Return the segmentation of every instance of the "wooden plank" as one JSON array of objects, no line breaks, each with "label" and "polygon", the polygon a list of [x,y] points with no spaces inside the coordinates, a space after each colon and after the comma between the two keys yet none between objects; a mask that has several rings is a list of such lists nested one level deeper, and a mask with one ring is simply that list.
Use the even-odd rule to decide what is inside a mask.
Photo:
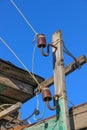
[{"label": "wooden plank", "polygon": [[[79,65],[78,67],[74,67],[75,65],[75,61],[73,62],[66,67],[65,68],[65,74],[66,76],[75,70],[78,69]],[[41,83],[41,86],[51,86],[54,82],[54,76],[51,77]],[[77,57],[77,61],[81,67],[83,65],[86,63],[87,63],[87,59],[86,56],[83,55],[81,56],[78,58]]]},{"label": "wooden plank", "polygon": [[84,127],[84,130],[85,130],[86,127],[87,130],[87,103],[83,104],[82,104],[78,106],[74,107],[70,110],[70,118],[71,130],[76,130],[83,129]]},{"label": "wooden plank", "polygon": [[0,102],[4,103],[8,102],[6,103],[17,103],[18,101],[23,102],[27,101],[29,99],[34,96],[33,93],[33,87],[25,83],[21,83],[21,82],[14,79],[11,79],[10,77],[10,79],[6,77],[2,76],[0,76],[0,98],[1,96],[0,100],[1,98]]},{"label": "wooden plank", "polygon": [[[27,71],[20,68],[14,65],[10,62],[7,62],[1,59],[0,60],[0,74],[4,74],[6,77],[10,77],[14,79],[16,79],[22,82],[24,82],[31,85],[36,86],[37,84],[36,83]],[[35,76],[39,83],[41,83],[44,79],[42,77],[35,75]]]},{"label": "wooden plank", "polygon": [[3,120],[10,121],[13,120],[12,122],[13,123],[17,123],[17,120],[14,120],[13,119],[11,116],[7,115],[8,116],[3,117]]},{"label": "wooden plank", "polygon": [[19,100],[13,99],[4,95],[0,95],[0,104],[4,104],[7,103],[12,104],[13,103],[14,104],[18,102],[19,102]]},{"label": "wooden plank", "polygon": [[[38,87],[37,86],[37,84],[27,71],[24,70],[19,68],[11,63],[9,62],[3,61],[5,60],[0,59],[0,96],[1,98],[0,103],[17,103],[18,101],[23,103],[28,100],[32,98],[34,95],[34,88]],[[35,76],[39,83],[40,83],[45,79],[39,76],[35,75]]]},{"label": "wooden plank", "polygon": [[6,116],[12,113],[21,107],[22,103],[19,102],[6,109],[1,112],[0,113],[0,119],[1,119]]}]

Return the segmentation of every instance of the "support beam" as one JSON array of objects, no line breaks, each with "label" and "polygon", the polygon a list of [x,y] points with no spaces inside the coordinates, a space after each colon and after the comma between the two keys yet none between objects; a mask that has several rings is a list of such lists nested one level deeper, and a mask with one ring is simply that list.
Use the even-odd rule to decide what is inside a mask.
[{"label": "support beam", "polygon": [[[77,67],[75,67],[75,61],[73,62],[66,67],[65,68],[65,75],[67,76],[68,75],[77,69],[79,68]],[[54,84],[54,76],[51,77],[41,83],[41,86],[52,86],[50,85]],[[86,63],[87,63],[87,59],[86,56],[83,55],[81,56],[78,58],[77,57],[77,61],[81,67],[83,65]]]}]

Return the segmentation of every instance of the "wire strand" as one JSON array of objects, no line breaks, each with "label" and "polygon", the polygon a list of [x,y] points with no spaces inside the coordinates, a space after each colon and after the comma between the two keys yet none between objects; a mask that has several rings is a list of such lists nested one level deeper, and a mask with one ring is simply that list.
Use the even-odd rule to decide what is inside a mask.
[{"label": "wire strand", "polygon": [[36,108],[38,111],[39,107],[39,101],[38,94],[36,94]]},{"label": "wire strand", "polygon": [[75,105],[72,101],[65,97],[64,97],[66,101],[67,99],[68,104],[69,102],[74,108]]},{"label": "wire strand", "polygon": [[35,34],[37,37],[38,34],[34,28],[24,15],[22,12],[17,6],[14,2],[15,1],[11,0],[10,1],[16,9],[18,12],[22,17],[27,24]]},{"label": "wire strand", "polygon": [[39,121],[42,119],[43,119],[44,115],[45,115],[46,107],[46,103],[44,103],[44,109],[42,114],[41,117],[37,118],[36,118],[35,114],[33,118],[33,119]]},{"label": "wire strand", "polygon": [[62,39],[63,47],[64,47],[63,51],[71,57],[76,61],[76,59],[74,55],[69,51],[65,45],[64,41]]},{"label": "wire strand", "polygon": [[32,73],[34,76],[34,66],[35,54],[37,46],[37,45],[36,43],[33,50],[32,61]]},{"label": "wire strand", "polygon": [[30,75],[38,85],[40,88],[40,84],[37,80],[34,75],[31,74],[29,70],[21,60],[11,48],[7,43],[7,42],[3,40],[4,39],[0,37],[1,42],[5,45],[16,58],[19,62],[25,69]]}]

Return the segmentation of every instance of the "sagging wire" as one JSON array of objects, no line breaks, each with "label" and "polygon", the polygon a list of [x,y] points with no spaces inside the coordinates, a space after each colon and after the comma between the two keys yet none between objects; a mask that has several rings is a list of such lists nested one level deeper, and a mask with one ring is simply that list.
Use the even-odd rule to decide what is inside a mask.
[{"label": "sagging wire", "polygon": [[7,122],[6,121],[5,128],[8,129],[12,128],[18,125],[20,123],[12,124],[13,121],[17,119],[17,117],[16,115],[13,119]]},{"label": "sagging wire", "polygon": [[63,40],[61,41],[63,44],[63,51],[72,58],[75,62],[76,63],[75,66],[72,66],[78,68],[78,65],[80,70],[81,66],[78,62],[75,56],[69,51],[65,45],[65,44]]},{"label": "sagging wire", "polygon": [[[8,121],[5,125],[5,128],[8,129],[12,128],[18,125],[22,125],[32,117],[33,117],[34,120],[38,120],[38,121],[42,119],[43,119],[46,108],[46,105],[45,105],[43,113],[40,118],[36,118],[36,117],[39,113],[38,109],[36,107],[33,113],[23,120],[21,120],[17,119],[17,116],[15,116],[12,120]],[[13,122],[14,120],[19,121],[14,124]]]},{"label": "sagging wire", "polygon": [[[36,96],[36,110],[38,111],[38,115],[40,113],[39,108],[39,97],[38,96],[40,92],[36,90],[34,91],[36,92],[34,92]],[[34,47],[33,51],[32,60],[32,73],[34,76],[34,66],[35,54],[37,46],[37,43]],[[35,120],[39,120],[43,119],[45,112],[46,107],[45,109],[46,105],[45,104],[43,112],[40,118],[36,118],[37,115],[35,113],[33,119]]]},{"label": "sagging wire", "polygon": [[[20,120],[16,118],[18,117],[16,115],[12,120],[8,121],[5,125],[5,128],[10,129],[8,128],[12,128],[18,125],[23,125],[27,120],[28,122],[28,118],[29,119],[34,115],[38,115],[38,110],[35,108],[34,112],[26,118],[24,120]],[[14,120],[19,121],[14,124],[13,122]]]},{"label": "sagging wire", "polygon": [[40,114],[39,113],[39,111],[35,108],[34,112],[29,116],[23,120],[19,122],[21,123],[19,124],[24,124],[24,122],[25,122],[33,116],[36,115]]},{"label": "sagging wire", "polygon": [[[37,45],[36,43],[33,50],[32,61],[32,73],[34,76],[34,66],[35,54],[37,46]],[[38,111],[39,107],[39,102],[38,93],[34,93],[36,94],[36,108]]]},{"label": "sagging wire", "polygon": [[35,54],[37,46],[37,45],[36,43],[33,50],[32,61],[32,73],[34,76],[34,66]]},{"label": "sagging wire", "polygon": [[37,119],[35,114],[34,113],[33,119],[37,121],[39,121],[43,119],[46,111],[46,103],[44,103],[44,109],[41,116],[38,118]]},{"label": "sagging wire", "polygon": [[74,55],[69,51],[65,45],[64,41],[62,41],[64,49],[63,49],[65,53],[66,53],[76,61],[76,59]]},{"label": "sagging wire", "polygon": [[[68,104],[69,102],[72,106],[73,107],[75,107],[75,104],[70,100],[66,97],[62,96],[58,98],[60,99],[64,98],[67,102]],[[72,107],[70,107],[70,108],[71,108]]]},{"label": "sagging wire", "polygon": [[71,107],[75,107],[75,105],[72,101],[65,97],[65,100],[73,106]]},{"label": "sagging wire", "polygon": [[31,24],[27,19],[22,12],[14,2],[15,1],[11,0],[10,1],[14,7],[15,7],[18,12],[22,17],[24,20],[34,33],[35,35],[33,42],[35,41],[37,36],[38,36],[38,33],[37,32]]},{"label": "sagging wire", "polygon": [[40,88],[40,83],[38,81],[35,77],[34,74],[33,76],[29,70],[21,60],[11,48],[8,44],[4,39],[0,37],[0,40],[9,50],[16,58],[19,62],[25,69],[33,79],[38,85]]}]

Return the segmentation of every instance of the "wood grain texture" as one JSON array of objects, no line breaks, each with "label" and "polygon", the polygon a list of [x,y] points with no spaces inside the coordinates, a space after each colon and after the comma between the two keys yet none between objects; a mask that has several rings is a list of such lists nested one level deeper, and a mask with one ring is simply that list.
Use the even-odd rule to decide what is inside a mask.
[{"label": "wood grain texture", "polygon": [[10,114],[19,109],[19,108],[23,105],[19,102],[15,104],[0,112],[0,119],[1,119],[6,116]]},{"label": "wood grain texture", "polygon": [[[17,103],[18,101],[23,103],[30,99],[34,96],[34,88],[38,87],[37,86],[36,82],[33,79],[28,72],[24,70],[19,68],[11,63],[3,60],[1,58],[0,60],[0,103]],[[42,77],[35,75],[35,76],[39,83],[41,83],[44,79]]]}]

